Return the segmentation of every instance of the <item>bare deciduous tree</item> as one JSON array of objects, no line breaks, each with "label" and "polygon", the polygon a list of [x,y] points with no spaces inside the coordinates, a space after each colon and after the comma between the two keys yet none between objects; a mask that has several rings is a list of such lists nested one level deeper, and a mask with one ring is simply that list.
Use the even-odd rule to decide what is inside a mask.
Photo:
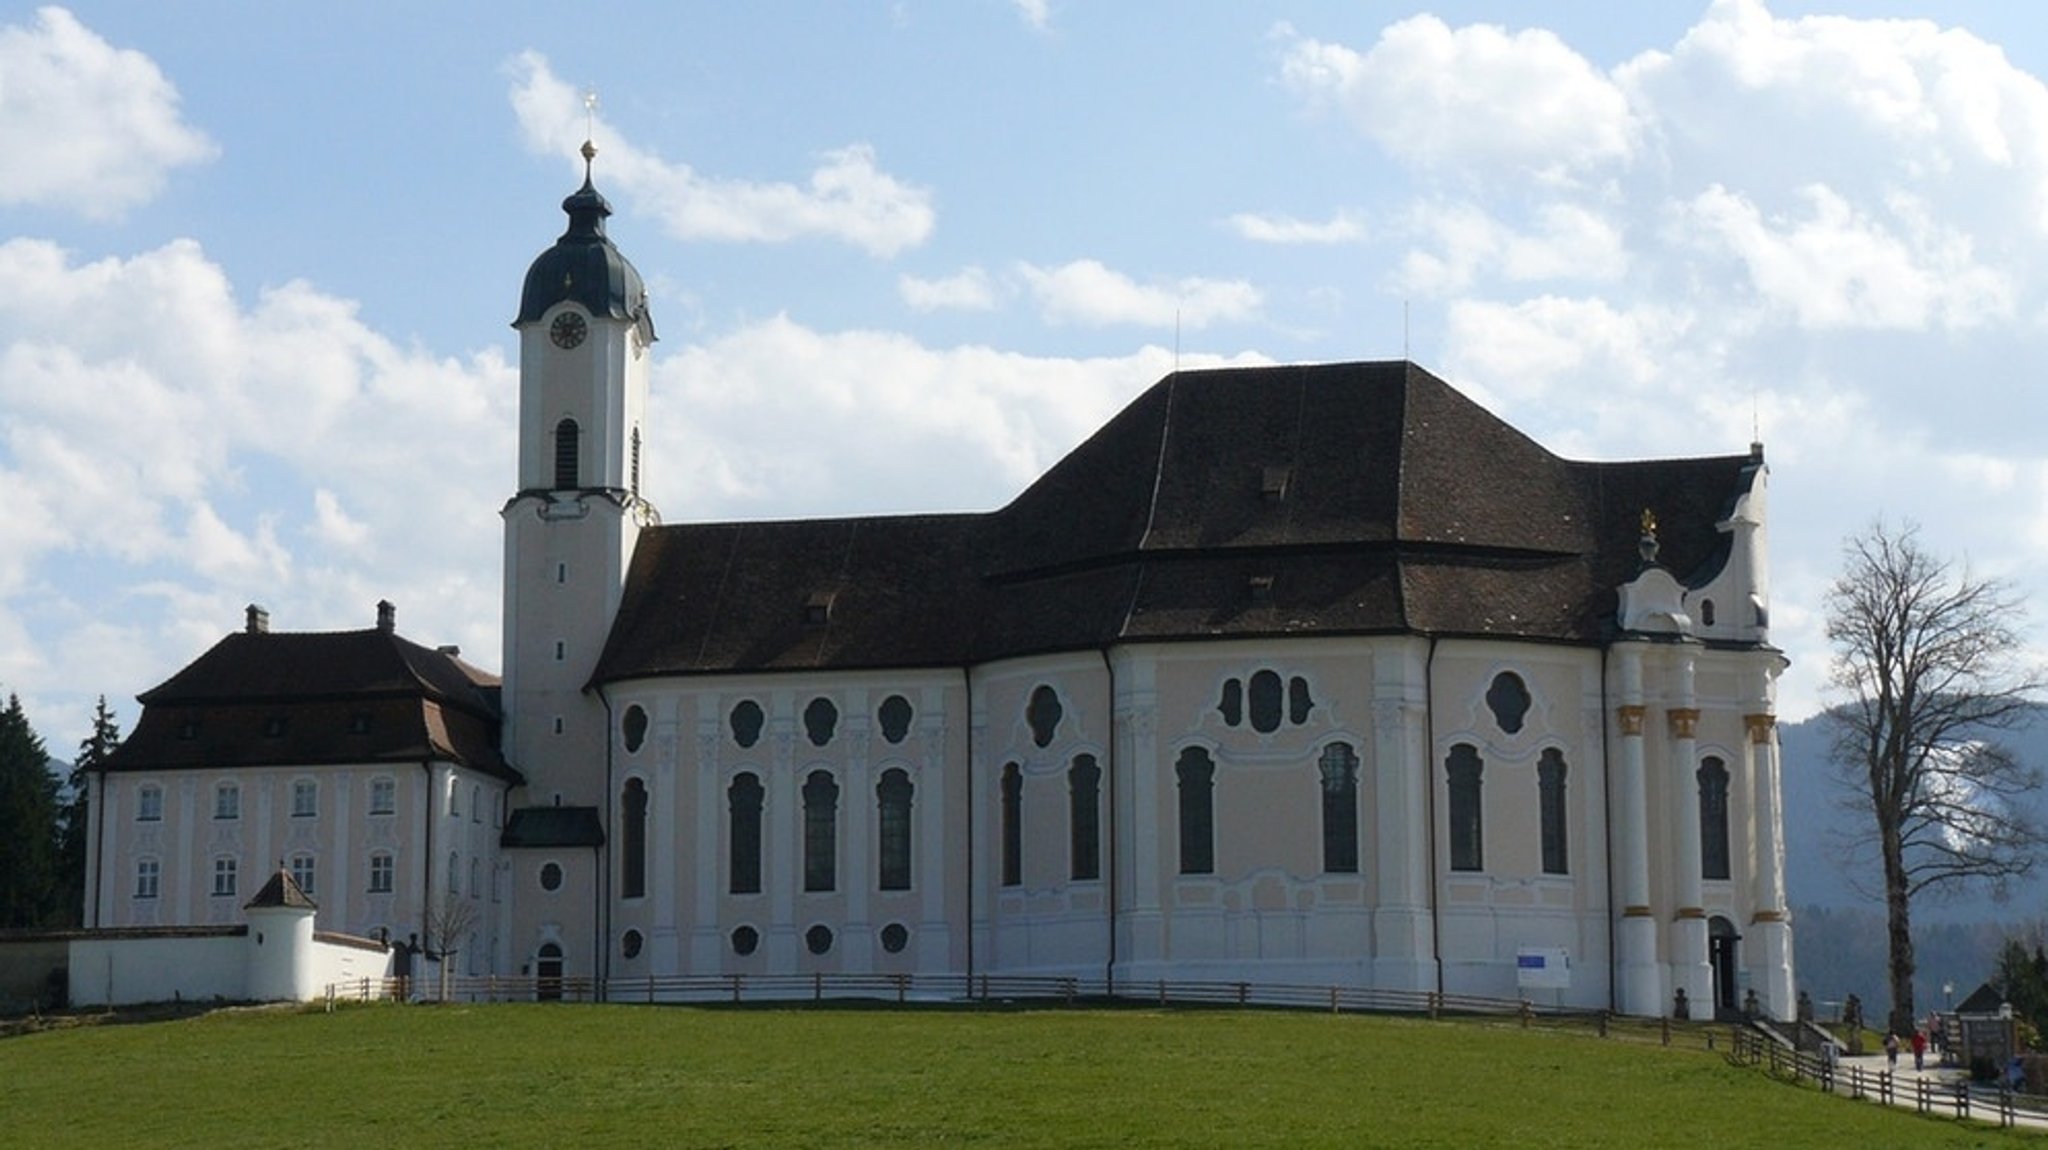
[{"label": "bare deciduous tree", "polygon": [[475,901],[451,892],[437,898],[425,915],[426,945],[429,958],[436,961],[438,969],[439,997],[444,1000],[448,997],[448,983],[453,956],[459,952],[480,919],[480,911]]},{"label": "bare deciduous tree", "polygon": [[1995,735],[2026,719],[2043,684],[2040,671],[2023,664],[2024,601],[2007,582],[1957,570],[1921,548],[1914,524],[1894,531],[1881,521],[1845,542],[1845,566],[1827,595],[1826,632],[1835,652],[1831,679],[1842,698],[1828,712],[1834,728],[1833,757],[1856,807],[1871,816],[1887,917],[1890,1024],[1895,1033],[1909,1033],[1914,1016],[1911,905],[1914,896],[1966,881],[2003,882],[2030,872],[2044,837],[2028,807],[2014,800],[2040,786],[2040,772],[1999,745]]}]

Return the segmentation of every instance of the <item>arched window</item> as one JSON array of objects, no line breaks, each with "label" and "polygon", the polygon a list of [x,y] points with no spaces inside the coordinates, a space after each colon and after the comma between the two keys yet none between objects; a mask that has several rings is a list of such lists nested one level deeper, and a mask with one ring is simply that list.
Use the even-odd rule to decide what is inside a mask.
[{"label": "arched window", "polygon": [[1359,866],[1358,755],[1347,743],[1333,742],[1323,750],[1319,764],[1321,782],[1323,868],[1326,873],[1358,873]]},{"label": "arched window", "polygon": [[622,898],[640,898],[646,895],[646,832],[648,795],[644,782],[638,778],[628,779],[623,790],[621,805],[622,819],[620,842]]},{"label": "arched window", "polygon": [[912,824],[911,813],[914,787],[907,773],[898,767],[883,772],[877,785],[879,856],[879,888],[885,891],[902,891],[911,889]]},{"label": "arched window", "polygon": [[1243,720],[1243,683],[1235,677],[1223,681],[1217,710],[1227,725],[1234,728],[1240,725]]},{"label": "arched window", "polygon": [[1214,828],[1213,787],[1215,766],[1208,752],[1198,747],[1189,747],[1182,752],[1177,762],[1179,831],[1179,873],[1188,875],[1214,873]]},{"label": "arched window", "polygon": [[554,488],[559,489],[571,489],[579,487],[579,475],[580,429],[574,419],[565,417],[558,422],[555,428],[555,449]]},{"label": "arched window", "polygon": [[1721,758],[1708,756],[1696,773],[1699,792],[1699,805],[1702,879],[1725,880],[1730,878],[1730,848],[1728,824],[1728,796],[1729,774]]},{"label": "arched window", "polygon": [[1475,746],[1460,743],[1453,747],[1446,761],[1448,784],[1450,866],[1453,871],[1479,871],[1484,869],[1483,848],[1483,818],[1481,798],[1482,764]]},{"label": "arched window", "polygon": [[802,789],[804,816],[804,890],[808,892],[828,892],[836,889],[836,813],[839,788],[829,772],[819,769],[809,775]]},{"label": "arched window", "polygon": [[1547,874],[1569,874],[1566,791],[1567,767],[1561,752],[1555,748],[1548,748],[1541,754],[1538,765],[1539,807],[1542,871]]},{"label": "arched window", "polygon": [[1001,801],[1001,883],[1005,886],[1021,885],[1022,853],[1021,800],[1023,781],[1019,764],[1012,762],[1004,765],[1000,781]]},{"label": "arched window", "polygon": [[1074,759],[1069,771],[1071,880],[1090,881],[1100,879],[1100,793],[1101,771],[1094,756],[1083,753]]},{"label": "arched window", "polygon": [[750,773],[740,773],[728,787],[729,819],[729,891],[733,894],[755,894],[761,891],[761,874],[763,789],[757,777]]}]

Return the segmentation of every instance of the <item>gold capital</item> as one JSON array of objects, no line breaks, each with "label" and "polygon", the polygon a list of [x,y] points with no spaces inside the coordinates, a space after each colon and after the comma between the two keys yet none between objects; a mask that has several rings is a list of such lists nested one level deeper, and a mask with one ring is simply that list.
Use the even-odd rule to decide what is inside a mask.
[{"label": "gold capital", "polygon": [[1626,704],[1618,707],[1616,712],[1621,733],[1625,736],[1641,736],[1643,732],[1646,709],[1642,704]]},{"label": "gold capital", "polygon": [[1682,739],[1691,739],[1695,736],[1701,712],[1695,708],[1672,708],[1667,713],[1670,731],[1673,738]]},{"label": "gold capital", "polygon": [[1765,745],[1770,741],[1776,720],[1774,714],[1762,713],[1760,714],[1747,714],[1744,718],[1750,741],[1756,745]]}]

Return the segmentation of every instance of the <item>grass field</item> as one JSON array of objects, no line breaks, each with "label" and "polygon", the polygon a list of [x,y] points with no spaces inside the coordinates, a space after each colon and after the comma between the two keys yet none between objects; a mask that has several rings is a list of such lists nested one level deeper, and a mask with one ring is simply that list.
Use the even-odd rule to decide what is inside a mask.
[{"label": "grass field", "polygon": [[12,1148],[76,1146],[748,1146],[1328,1146],[1479,1147],[2019,1146],[2039,1138],[1897,1112],[1785,1084],[1702,1051],[1496,1026],[1368,1016],[1223,1010],[716,1009],[553,1004],[227,1011],[182,1020],[49,1031],[0,1040],[0,1144]]}]

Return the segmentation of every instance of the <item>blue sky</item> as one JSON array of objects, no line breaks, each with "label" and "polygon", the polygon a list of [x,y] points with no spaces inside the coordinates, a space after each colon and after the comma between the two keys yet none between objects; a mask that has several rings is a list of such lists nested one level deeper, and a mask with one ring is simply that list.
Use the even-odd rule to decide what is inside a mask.
[{"label": "blue sky", "polygon": [[263,603],[283,630],[367,627],[379,597],[398,603],[400,630],[498,666],[500,506],[512,488],[513,314],[524,266],[560,232],[594,88],[598,184],[616,207],[610,233],[648,279],[659,335],[647,483],[666,520],[994,508],[1173,365],[1413,357],[1561,454],[1595,459],[1742,452],[1759,429],[1771,459],[1776,638],[1792,657],[1780,709],[1796,718],[1825,698],[1819,610],[1844,535],[1880,515],[1918,520],[1929,545],[2038,593],[2048,585],[2048,397],[2035,377],[2048,349],[2048,19],[2035,4],[1553,4],[902,2],[891,4],[97,4],[0,12],[0,439],[0,689],[18,692],[55,752],[69,754],[100,692],[132,723],[133,702]]}]

